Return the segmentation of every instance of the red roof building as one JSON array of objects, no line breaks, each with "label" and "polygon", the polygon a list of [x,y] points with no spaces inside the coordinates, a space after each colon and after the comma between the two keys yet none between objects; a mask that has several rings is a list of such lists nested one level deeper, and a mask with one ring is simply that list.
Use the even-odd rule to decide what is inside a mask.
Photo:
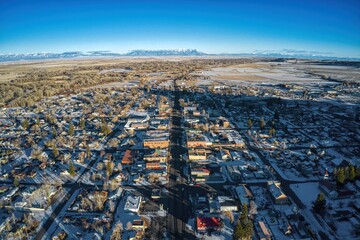
[{"label": "red roof building", "polygon": [[121,164],[125,165],[129,165],[133,163],[133,158],[131,152],[131,150],[126,150],[126,151],[122,159],[122,160]]},{"label": "red roof building", "polygon": [[146,163],[146,169],[155,170],[165,169],[163,168],[165,167],[158,162],[148,162],[150,163]]},{"label": "red roof building", "polygon": [[208,229],[215,229],[215,230],[221,227],[221,218],[217,217],[197,217],[196,219],[196,223],[198,231],[205,231]]}]

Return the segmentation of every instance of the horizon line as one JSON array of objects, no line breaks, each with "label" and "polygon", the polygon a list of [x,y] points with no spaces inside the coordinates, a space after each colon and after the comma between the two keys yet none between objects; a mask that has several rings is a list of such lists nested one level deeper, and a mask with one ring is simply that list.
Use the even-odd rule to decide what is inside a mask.
[{"label": "horizon line", "polygon": [[[293,58],[315,59],[332,60],[354,60],[359,61],[360,57],[350,56],[334,56],[334,53],[329,52],[311,51],[291,49],[273,50],[256,50],[240,52],[231,52],[211,53],[207,53],[203,51],[200,51],[195,48],[172,48],[170,49],[136,49],[128,50],[125,52],[119,52],[111,50],[88,50],[84,51],[74,50],[61,51],[57,52],[45,51],[40,52],[9,53],[1,53],[0,51],[0,56],[16,56],[23,55],[46,54],[52,54],[56,55],[72,53],[81,55],[83,56],[75,56],[73,57],[69,56],[64,58],[89,57],[112,57],[108,55],[114,54],[118,56],[131,57],[135,57],[137,56],[128,55],[133,52],[140,51],[152,52],[169,51],[167,52],[175,51],[179,51],[179,54],[170,54],[162,55],[163,57],[178,56],[176,57],[185,56],[189,57],[192,56],[237,56],[260,57],[272,58],[270,57]],[[198,55],[181,55],[181,52],[186,52],[189,51],[194,51],[198,53]],[[138,57],[145,56],[149,57],[152,55],[137,55]],[[43,59],[39,56],[41,58],[35,59],[29,59],[34,60],[46,59],[45,55]],[[53,58],[61,58],[60,56],[58,57],[54,56]],[[20,60],[30,60],[28,59],[17,59]],[[161,57],[161,55],[153,55]],[[102,55],[95,55],[97,54],[104,54]]]}]

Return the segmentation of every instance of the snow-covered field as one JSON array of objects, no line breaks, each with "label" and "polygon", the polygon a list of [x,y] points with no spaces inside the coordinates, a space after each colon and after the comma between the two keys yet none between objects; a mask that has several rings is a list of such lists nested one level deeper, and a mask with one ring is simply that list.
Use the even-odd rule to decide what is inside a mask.
[{"label": "snow-covered field", "polygon": [[284,82],[289,83],[295,83],[318,84],[328,84],[332,82],[326,81],[314,76],[307,73],[304,68],[299,68],[290,63],[277,64],[273,63],[256,63],[254,64],[250,64],[240,65],[223,68],[214,68],[209,70],[202,71],[202,75],[211,79],[209,80],[232,80],[231,83],[241,84],[245,82],[246,84],[253,83],[280,83]]}]

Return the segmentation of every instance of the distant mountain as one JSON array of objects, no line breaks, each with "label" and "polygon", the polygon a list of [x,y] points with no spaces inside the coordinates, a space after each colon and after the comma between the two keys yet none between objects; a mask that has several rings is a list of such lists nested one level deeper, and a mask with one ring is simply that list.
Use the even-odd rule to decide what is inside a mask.
[{"label": "distant mountain", "polygon": [[338,57],[332,56],[332,53],[313,52],[303,51],[293,50],[283,49],[285,50],[277,51],[256,51],[249,53],[227,53],[217,54],[223,56],[244,57],[277,58],[291,58],[306,59],[327,60],[340,60],[355,61],[359,61],[360,59],[360,58],[348,57]]},{"label": "distant mountain", "polygon": [[94,51],[88,52],[72,51],[74,52],[53,53],[38,53],[16,54],[0,54],[0,61],[11,61],[32,60],[36,60],[57,59],[65,59],[69,58],[88,57],[95,57],[104,56],[102,57],[111,56],[121,56],[121,54],[109,52],[107,51]]},{"label": "distant mountain", "polygon": [[105,57],[128,56],[201,56],[207,54],[200,52],[195,49],[176,49],[174,50],[133,50],[125,54],[114,53],[107,51],[94,51],[84,52],[78,51],[58,53],[38,53],[16,54],[0,54],[0,61],[10,61],[33,60],[59,59],[75,58],[84,57]]},{"label": "distant mountain", "polygon": [[143,56],[147,57],[156,56],[207,56],[252,57],[279,58],[296,58],[330,60],[348,60],[359,61],[360,58],[340,57],[335,57],[330,53],[312,52],[293,50],[285,49],[281,51],[255,51],[251,53],[233,53],[211,54],[207,54],[194,49],[176,49],[172,50],[133,50],[125,54],[114,53],[109,51],[93,51],[85,52],[77,51],[58,53],[40,53],[18,54],[0,54],[0,62],[31,60],[61,59],[77,58],[100,57],[116,57],[120,56],[139,57]]},{"label": "distant mountain", "polygon": [[174,50],[133,50],[126,54],[124,55],[129,56],[199,56],[208,55],[195,49],[176,49]]}]

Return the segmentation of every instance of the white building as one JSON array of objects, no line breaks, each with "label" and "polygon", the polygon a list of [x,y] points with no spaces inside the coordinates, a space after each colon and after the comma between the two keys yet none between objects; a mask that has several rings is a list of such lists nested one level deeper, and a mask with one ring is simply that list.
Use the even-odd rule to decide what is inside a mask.
[{"label": "white building", "polygon": [[141,196],[133,196],[129,195],[127,198],[124,208],[125,211],[136,212],[138,212],[139,211],[142,198]]},{"label": "white building", "polygon": [[218,196],[219,207],[220,211],[224,212],[227,211],[238,211],[238,207],[235,200],[233,198],[225,196]]}]

